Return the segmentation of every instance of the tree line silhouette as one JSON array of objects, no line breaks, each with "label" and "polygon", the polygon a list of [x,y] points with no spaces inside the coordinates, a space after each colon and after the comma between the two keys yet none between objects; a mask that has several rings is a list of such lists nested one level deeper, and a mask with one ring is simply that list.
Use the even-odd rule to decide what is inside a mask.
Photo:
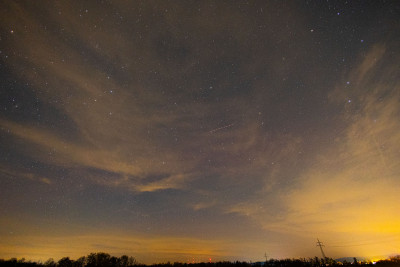
[{"label": "tree line silhouette", "polygon": [[124,255],[120,257],[110,256],[112,255],[102,252],[97,253],[90,253],[89,255],[73,260],[68,257],[64,257],[57,261],[51,258],[44,262],[40,262],[26,261],[24,258],[20,259],[13,258],[8,260],[0,259],[0,266],[22,266],[29,267],[33,266],[56,267],[316,267],[339,266],[368,266],[366,265],[382,267],[400,267],[400,255],[391,258],[386,260],[381,260],[377,262],[363,261],[359,261],[355,258],[350,262],[345,261],[341,263],[330,258],[319,258],[283,259],[273,259],[263,262],[252,263],[235,261],[236,262],[223,261],[212,263],[182,263],[178,262],[170,263],[171,262],[147,265],[139,263],[134,257]]}]

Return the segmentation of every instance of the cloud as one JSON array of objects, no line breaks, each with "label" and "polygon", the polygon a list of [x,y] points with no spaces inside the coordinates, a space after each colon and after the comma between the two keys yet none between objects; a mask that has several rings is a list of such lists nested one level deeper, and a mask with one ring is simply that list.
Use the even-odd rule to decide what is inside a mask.
[{"label": "cloud", "polygon": [[[9,57],[7,64],[20,79],[31,85],[33,95],[43,104],[50,105],[71,122],[71,130],[64,125],[62,129],[48,123],[18,122],[10,118],[1,118],[0,124],[25,143],[19,150],[43,163],[71,169],[95,169],[111,173],[117,178],[103,177],[95,178],[93,174],[85,173],[86,179],[108,186],[123,186],[135,191],[156,191],[170,188],[183,189],[192,179],[204,175],[215,175],[240,183],[244,176],[267,171],[271,166],[296,149],[299,139],[289,135],[279,137],[275,134],[264,136],[260,121],[243,119],[242,109],[259,114],[251,104],[249,97],[225,92],[226,88],[234,87],[239,75],[228,76],[212,86],[204,84],[202,75],[194,64],[220,69],[211,50],[201,58],[192,54],[192,50],[199,46],[198,40],[181,38],[176,40],[178,30],[192,31],[182,24],[166,33],[157,32],[158,24],[142,38],[136,39],[125,33],[131,29],[124,26],[120,17],[109,18],[107,23],[103,23],[96,14],[102,13],[108,5],[91,7],[76,14],[74,4],[65,5],[56,2],[52,6],[20,5],[11,2],[8,7],[10,11],[4,15],[5,27],[14,27],[14,34],[9,36],[7,52],[12,47],[24,53]],[[167,64],[159,64],[164,55],[160,55],[159,49],[176,49],[186,51],[188,55],[172,72]],[[224,23],[212,29],[212,36],[216,37],[231,27],[229,18],[223,18]],[[246,33],[242,32],[228,48],[236,50],[241,42],[247,42]],[[193,26],[203,30],[209,29],[208,21],[195,17]],[[167,24],[176,25],[179,20],[166,14],[162,16]],[[117,3],[114,7],[126,16],[134,16]],[[207,94],[216,96],[214,101],[202,101],[202,96]],[[232,127],[210,134],[210,130],[222,127],[233,123]],[[167,176],[158,181],[145,181],[155,175]],[[245,74],[253,70],[238,68],[233,70]],[[185,89],[177,89],[169,84],[185,84]],[[290,151],[280,152],[280,144]],[[23,24],[31,26],[29,32],[25,31]],[[159,12],[148,7],[144,12]],[[16,21],[16,17],[23,17],[23,23]],[[113,23],[122,23],[120,27],[114,28]],[[47,16],[34,16],[39,11]],[[242,61],[250,60],[238,54]],[[153,22],[144,18],[143,24]]]},{"label": "cloud", "polygon": [[[137,160],[133,163],[128,162],[116,151],[106,150],[90,146],[80,145],[66,141],[48,131],[25,125],[18,124],[11,121],[0,120],[1,127],[9,133],[23,140],[27,145],[20,148],[21,152],[32,154],[35,150],[35,157],[44,163],[49,164],[53,164],[60,167],[73,169],[78,168],[95,169],[110,172],[120,177],[117,180],[110,177],[103,179],[97,176],[91,179],[92,175],[88,173],[86,178],[94,182],[109,186],[120,186],[127,187],[134,191],[144,192],[148,192],[172,188],[177,189],[182,187],[187,176],[179,173],[157,181],[147,182],[145,178],[158,172],[168,172],[167,166],[164,171],[160,169],[157,172],[157,166],[151,166],[151,163],[145,163],[150,159]],[[12,175],[20,175],[33,178],[33,174],[15,173]],[[47,183],[51,181],[47,178],[34,179]]]},{"label": "cloud", "polygon": [[[262,6],[197,3],[193,6],[113,3],[105,2],[99,5],[55,2],[48,5],[8,2],[0,12],[0,25],[3,35],[2,61],[12,80],[17,80],[7,90],[28,108],[4,112],[0,118],[1,135],[5,137],[3,145],[15,159],[12,167],[2,168],[4,174],[58,186],[65,195],[74,195],[76,187],[63,188],[78,180],[79,188],[90,188],[86,184],[102,186],[85,191],[95,204],[97,195],[108,194],[112,200],[105,207],[132,210],[131,206],[123,206],[127,198],[146,200],[149,215],[158,209],[151,205],[174,195],[174,203],[184,203],[177,212],[216,217],[209,220],[210,231],[218,216],[246,221],[237,232],[251,233],[255,228],[271,235],[271,239],[256,243],[270,245],[284,235],[293,235],[296,242],[318,233],[391,234],[399,220],[394,210],[398,208],[395,191],[398,187],[399,161],[399,115],[398,71],[396,59],[389,43],[376,45],[360,56],[354,67],[332,86],[330,82],[338,76],[331,69],[343,51],[320,30],[310,33],[309,26],[312,18],[298,12],[293,6],[270,2]],[[86,246],[96,248],[105,243],[88,237]],[[174,215],[153,215],[160,221],[175,221]],[[87,216],[102,221],[101,211]],[[266,17],[263,12],[280,10]],[[41,170],[47,170],[51,175],[40,175]],[[121,194],[124,189],[138,194]],[[33,165],[32,171],[26,169],[27,163]],[[158,251],[169,249],[162,244]]]},{"label": "cloud", "polygon": [[[364,58],[357,69],[350,76],[348,80],[357,80],[356,89],[349,89],[353,96],[353,101],[349,102],[342,98],[346,111],[343,116],[345,121],[348,125],[342,135],[337,137],[334,146],[327,150],[317,163],[315,168],[302,175],[300,179],[300,188],[294,189],[289,198],[288,202],[293,216],[297,215],[299,218],[290,218],[297,221],[302,218],[308,221],[314,221],[316,229],[352,233],[360,231],[369,233],[382,232],[398,232],[394,226],[400,222],[400,218],[395,211],[400,207],[395,200],[399,183],[397,177],[400,172],[400,166],[397,160],[399,156],[400,142],[400,124],[398,118],[400,111],[399,105],[400,95],[398,89],[400,84],[392,85],[388,83],[384,74],[379,77],[376,73],[381,73],[380,61],[386,61],[384,73],[391,73],[394,67],[383,46],[375,46]],[[321,220],[329,219],[330,223],[318,226]],[[348,105],[357,105],[348,109]]]},{"label": "cloud", "polygon": [[192,208],[196,211],[200,210],[207,209],[211,208],[216,205],[216,201],[214,199],[213,201],[205,202],[200,202],[193,205]]},{"label": "cloud", "polygon": [[184,188],[185,180],[187,177],[186,178],[184,174],[180,174],[173,176],[169,176],[165,178],[156,181],[138,185],[134,186],[133,187],[135,191],[144,192],[150,192],[167,189],[180,189]]},{"label": "cloud", "polygon": [[1,173],[6,176],[14,178],[22,178],[27,179],[45,184],[50,185],[53,183],[49,178],[34,174],[35,173],[30,172],[26,172],[15,170],[9,169],[8,167],[0,165],[0,173]]},{"label": "cloud", "polygon": [[[341,84],[346,84],[346,80],[358,82],[350,87],[338,86],[330,96],[332,102],[342,107],[343,112],[339,115],[344,129],[333,140],[332,144],[323,146],[316,155],[314,163],[299,173],[293,183],[281,189],[279,194],[273,192],[270,187],[266,186],[262,195],[258,192],[255,197],[232,206],[226,211],[250,217],[265,230],[292,236],[298,236],[304,239],[321,236],[326,237],[325,241],[346,242],[352,238],[370,238],[374,240],[400,233],[396,225],[400,224],[400,218],[397,211],[400,207],[398,197],[400,165],[398,161],[400,148],[400,105],[399,83],[392,84],[392,77],[396,71],[397,65],[383,45],[377,45],[371,49]],[[381,245],[372,244],[361,248],[367,253],[376,253],[383,250]],[[280,203],[280,213],[271,207],[271,203]],[[271,194],[279,199],[278,201],[268,198]],[[394,245],[395,239],[388,246]]]},{"label": "cloud", "polygon": [[[397,68],[389,52],[381,44],[371,49],[347,79],[357,83],[349,88],[337,89],[331,99],[336,103],[341,103],[343,107],[342,120],[347,125],[344,130],[326,150],[312,168],[301,175],[297,184],[283,200],[287,205],[288,211],[281,223],[283,231],[293,232],[300,235],[326,236],[331,241],[346,243],[349,239],[368,238],[374,241],[400,233],[397,226],[400,222],[400,218],[397,211],[400,207],[398,200],[398,195],[400,166],[398,162],[400,146],[400,124],[398,118],[400,111],[399,103],[400,99],[399,89],[400,85],[397,81],[393,85],[391,77]],[[385,249],[393,252],[393,244],[398,244],[398,240],[393,240],[384,245],[373,242],[358,248],[365,254],[373,255]],[[355,249],[350,246],[349,251]],[[330,233],[335,233],[335,238]]]},{"label": "cloud", "polygon": [[[133,174],[137,175],[140,173],[140,169],[135,167],[113,159],[112,152],[103,151],[99,149],[87,147],[81,147],[73,143],[65,141],[57,136],[46,130],[40,129],[26,125],[22,125],[11,121],[4,120],[0,120],[1,129],[7,129],[8,132],[27,142],[30,146],[19,149],[39,149],[35,152],[40,155],[42,160],[47,162],[48,161],[61,166],[65,165],[70,167],[76,164],[110,171]],[[49,155],[48,150],[56,154],[56,157]],[[35,145],[33,148],[31,144]]]},{"label": "cloud", "polygon": [[364,81],[364,83],[369,80],[367,76],[365,75],[370,74],[370,71],[373,70],[376,65],[381,60],[385,53],[385,46],[381,44],[378,44],[371,48],[371,49],[364,58],[359,66],[355,69],[354,73],[350,74],[351,78],[350,80],[354,80],[356,82],[356,86],[360,88],[363,84]]}]

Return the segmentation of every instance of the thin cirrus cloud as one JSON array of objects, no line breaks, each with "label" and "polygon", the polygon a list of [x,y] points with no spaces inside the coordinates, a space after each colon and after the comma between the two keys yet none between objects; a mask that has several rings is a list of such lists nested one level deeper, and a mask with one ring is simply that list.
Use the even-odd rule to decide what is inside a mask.
[{"label": "thin cirrus cloud", "polygon": [[[89,63],[82,55],[82,51],[67,41],[61,41],[57,34],[52,34],[52,29],[43,29],[44,22],[17,5],[10,4],[10,8],[23,17],[25,24],[32,25],[31,33],[25,34],[23,28],[15,28],[11,41],[20,49],[25,51],[26,56],[13,59],[9,62],[21,77],[38,89],[36,98],[52,105],[72,122],[81,141],[64,140],[49,130],[5,120],[1,122],[4,128],[11,129],[14,135],[27,141],[41,152],[43,162],[50,162],[62,166],[79,166],[103,170],[120,174],[120,179],[102,183],[106,185],[124,184],[156,174],[168,174],[169,178],[157,182],[133,184],[127,188],[142,191],[151,191],[172,188],[181,188],[183,184],[183,176],[190,177],[199,172],[195,168],[212,158],[208,172],[228,177],[260,172],[295,150],[291,146],[298,143],[299,138],[288,135],[276,140],[277,136],[265,137],[259,131],[259,122],[244,121],[239,124],[234,116],[244,106],[249,106],[246,100],[226,99],[223,106],[219,104],[172,103],[173,109],[169,111],[165,104],[168,100],[168,96],[151,92],[147,86],[128,78],[129,88],[96,64],[98,60],[108,61],[109,56],[121,60],[118,54],[129,54],[129,42],[138,48],[132,40],[127,39],[109,43],[110,38],[105,38],[96,34],[111,34],[114,30],[105,25],[102,31],[94,31],[93,36],[89,36],[75,21],[74,14],[63,11],[64,22],[59,22],[59,14],[49,14],[48,19],[65,32],[74,32],[85,47],[86,52],[93,55]],[[225,126],[225,124],[215,124],[214,129],[204,125],[196,129],[191,121],[200,119],[206,121],[219,112],[224,112],[227,121],[232,127],[225,132],[209,132]],[[179,144],[171,146],[169,140],[164,140],[169,131],[180,131]],[[104,41],[99,50],[95,43],[96,39]],[[204,151],[204,155],[192,156],[194,151]],[[56,157],[47,155],[49,150],[56,152]],[[280,146],[282,144],[291,150],[286,152]],[[222,147],[213,144],[226,142]],[[89,12],[87,20],[93,22]],[[133,73],[138,70],[126,68]],[[259,153],[253,151],[261,146]],[[247,161],[242,160],[242,156],[247,156]],[[8,15],[9,22],[14,19]],[[147,55],[149,59],[156,55]],[[117,42],[118,48],[112,47]],[[192,137],[198,141],[192,142]],[[225,161],[222,165],[218,161]],[[129,180],[123,177],[130,176]]]},{"label": "thin cirrus cloud", "polygon": [[[88,66],[83,60],[77,49],[67,44],[43,29],[40,21],[33,17],[24,9],[11,3],[11,9],[20,14],[26,24],[32,26],[36,33],[24,34],[23,28],[14,28],[15,33],[13,42],[17,48],[24,49],[26,56],[22,58],[17,58],[10,62],[22,77],[28,82],[42,89],[36,96],[42,101],[53,105],[74,122],[83,142],[64,140],[50,131],[30,125],[26,125],[2,119],[0,124],[15,136],[28,142],[28,147],[24,147],[25,153],[30,153],[34,150],[41,155],[41,162],[62,166],[95,168],[137,178],[144,177],[153,173],[171,173],[171,177],[164,181],[154,182],[150,184],[129,186],[132,190],[149,191],[178,187],[176,180],[180,185],[182,178],[181,171],[185,169],[170,151],[157,151],[159,146],[147,137],[148,133],[156,131],[154,125],[160,124],[165,125],[177,119],[165,113],[150,114],[146,112],[144,101],[154,105],[159,100],[140,94],[145,90],[136,90],[137,95],[131,95],[104,72],[93,66]],[[49,156],[47,151],[53,151],[56,156]],[[76,24],[69,23],[70,27],[78,28]],[[25,47],[26,42],[31,45]],[[136,99],[141,97],[141,102]],[[115,184],[114,180],[109,185]]]},{"label": "thin cirrus cloud", "polygon": [[[270,216],[264,211],[259,198],[231,207],[229,211],[251,217],[266,229],[288,234],[307,237],[319,235],[325,237],[326,242],[343,242],[351,236],[355,239],[369,238],[373,239],[390,237],[399,233],[398,226],[400,219],[397,211],[400,207],[398,199],[400,165],[397,160],[400,149],[400,124],[398,118],[400,113],[399,102],[399,82],[393,83],[390,77],[396,73],[396,64],[391,59],[392,65],[382,67],[380,63],[388,60],[389,53],[385,53],[385,46],[381,45],[373,48],[361,59],[359,65],[342,84],[351,84],[346,91],[341,88],[335,89],[331,95],[332,101],[343,104],[343,112],[339,116],[347,125],[331,146],[327,147],[317,158],[313,166],[302,173],[280,198],[284,204],[284,212],[279,216]],[[381,251],[393,250],[398,239],[393,239],[384,246],[373,242],[367,246],[344,248],[349,252],[361,249],[366,256]],[[330,248],[336,254],[341,248]],[[331,236],[332,231],[337,237]]]},{"label": "thin cirrus cloud", "polygon": [[[1,120],[0,123],[1,127],[16,137],[21,139],[28,144],[21,152],[31,154],[33,149],[37,155],[41,155],[42,161],[47,164],[54,164],[63,167],[75,168],[79,167],[92,168],[98,169],[119,174],[120,178],[114,179],[90,179],[90,174],[87,178],[93,182],[98,183],[108,186],[121,186],[130,188],[132,191],[147,192],[171,188],[180,188],[184,184],[185,176],[181,174],[170,176],[157,181],[146,182],[146,178],[151,172],[129,163],[118,157],[118,153],[113,153],[113,151],[107,151],[78,146],[76,144],[67,142],[43,130],[36,129],[32,127],[23,126],[9,121]],[[48,178],[37,178],[36,180],[47,183],[51,183]],[[31,175],[21,175],[24,177],[34,177]],[[48,151],[52,151],[52,155],[48,155]],[[140,166],[147,166],[143,162]]]},{"label": "thin cirrus cloud", "polygon": [[[355,80],[355,89],[349,88],[349,92],[353,98],[341,98],[345,106],[355,105],[355,107],[348,107],[342,116],[348,125],[343,134],[336,142],[336,146],[326,152],[317,163],[319,170],[306,172],[301,179],[302,185],[300,190],[294,190],[289,201],[293,214],[304,215],[310,221],[329,217],[332,223],[324,224],[321,230],[338,232],[355,233],[362,232],[367,234],[380,233],[397,233],[396,225],[400,222],[400,218],[395,211],[399,208],[397,197],[399,165],[397,161],[400,141],[398,115],[400,111],[398,104],[399,98],[398,83],[388,82],[387,78],[395,72],[395,64],[386,66],[382,69],[380,63],[384,61],[388,62],[389,53],[385,53],[385,46],[376,46],[362,59],[360,65],[348,79],[350,83]],[[301,202],[303,205],[295,205]]]},{"label": "thin cirrus cloud", "polygon": [[23,172],[10,169],[6,166],[1,166],[0,164],[0,172],[4,175],[10,178],[10,177],[14,179],[18,179],[22,178],[37,182],[40,182],[44,184],[50,185],[53,183],[52,182],[49,178],[42,176],[29,172]]},{"label": "thin cirrus cloud", "polygon": [[[274,257],[314,255],[314,237],[320,237],[326,245],[360,237],[380,239],[398,233],[397,198],[400,142],[398,72],[395,50],[386,36],[376,42],[365,24],[359,32],[339,25],[358,25],[356,17],[334,15],[329,7],[275,2],[229,5],[222,2],[181,4],[148,2],[131,4],[116,1],[98,4],[53,2],[45,4],[6,2],[0,12],[2,39],[1,59],[6,81],[1,99],[4,110],[0,117],[2,162],[0,167],[8,197],[3,209],[13,213],[1,225],[11,225],[20,218],[32,218],[32,225],[21,225],[10,233],[4,231],[13,247],[2,244],[2,251],[12,254],[13,248],[37,258],[48,256],[50,251],[57,257],[84,254],[83,247],[138,254],[146,262],[169,259],[186,261],[189,254],[259,259],[267,248]],[[64,235],[74,225],[89,222],[96,224],[81,235],[82,245]],[[113,230],[100,234],[102,229],[120,227],[127,239],[115,237]],[[41,246],[23,245],[23,235],[32,237]],[[356,33],[371,37],[368,42],[354,42]],[[42,230],[43,237],[30,235],[43,225],[49,225],[48,230]],[[73,246],[63,249],[63,237]],[[131,227],[149,235],[128,232]],[[68,223],[59,229],[55,225],[64,220]],[[338,247],[334,255],[344,255]],[[150,253],[160,253],[160,259]],[[141,245],[131,242],[136,238]],[[33,220],[43,218],[39,224]]]}]

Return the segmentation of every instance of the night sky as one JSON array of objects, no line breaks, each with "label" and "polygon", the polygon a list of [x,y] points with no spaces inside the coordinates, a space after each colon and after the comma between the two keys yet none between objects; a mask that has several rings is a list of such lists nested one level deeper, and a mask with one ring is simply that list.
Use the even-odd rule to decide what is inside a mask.
[{"label": "night sky", "polygon": [[315,241],[321,239],[328,257],[389,255],[400,251],[400,1],[0,1],[0,258],[23,257],[34,260],[58,259],[67,256],[74,258],[101,251],[118,256],[125,254],[136,257],[142,263],[174,261],[190,262],[227,260],[264,261],[264,253],[273,258],[321,256]]}]

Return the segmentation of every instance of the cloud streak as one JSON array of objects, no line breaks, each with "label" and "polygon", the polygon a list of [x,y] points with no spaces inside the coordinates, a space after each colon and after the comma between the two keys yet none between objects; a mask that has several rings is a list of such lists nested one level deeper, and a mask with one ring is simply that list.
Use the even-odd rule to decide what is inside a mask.
[{"label": "cloud streak", "polygon": [[[287,257],[313,255],[316,235],[326,243],[347,243],[346,238],[380,239],[398,233],[397,199],[400,141],[397,41],[383,34],[392,17],[386,6],[352,17],[333,14],[330,7],[309,4],[270,2],[229,5],[225,3],[130,3],[116,1],[100,3],[2,3],[0,8],[1,52],[1,78],[5,81],[0,90],[0,175],[6,182],[2,192],[9,194],[4,210],[13,211],[10,220],[23,216],[42,217],[49,224],[66,220],[76,224],[100,222],[92,228],[122,227],[128,236],[130,227],[154,234],[137,237],[145,248],[132,244],[148,261],[152,257],[144,251],[154,250],[167,258],[171,255],[247,255],[237,244],[246,244],[251,260],[263,255],[266,247],[275,255]],[[105,243],[106,235],[81,235],[89,249],[103,247],[115,251],[127,251],[123,237]],[[41,248],[20,245],[21,240],[6,233],[14,247],[38,256]],[[382,31],[371,34],[363,16]],[[54,238],[54,253],[61,255],[60,239]],[[338,26],[355,24],[360,23],[360,30]],[[375,23],[376,17],[385,18],[386,23]],[[365,36],[360,44],[355,33]],[[82,247],[73,240],[68,239],[77,249]],[[137,235],[126,237],[129,244]],[[286,255],[281,251],[283,247],[289,248]],[[194,249],[186,249],[185,241]]]},{"label": "cloud streak", "polygon": [[[285,211],[279,216],[270,216],[262,204],[267,198],[250,201],[232,207],[230,211],[250,217],[261,224],[264,229],[281,232],[287,234],[307,237],[314,236],[325,237],[326,242],[346,242],[350,236],[354,238],[369,237],[373,239],[391,236],[399,233],[396,225],[400,224],[400,218],[396,212],[400,207],[397,200],[397,192],[400,185],[397,178],[400,171],[400,167],[398,163],[400,138],[400,127],[398,116],[400,111],[398,103],[400,99],[399,90],[400,84],[391,82],[390,78],[396,71],[396,65],[384,46],[376,46],[369,51],[352,74],[345,80],[356,81],[355,85],[344,89],[337,87],[330,98],[336,103],[342,103],[344,112],[340,116],[346,126],[341,135],[317,157],[314,165],[302,173],[280,198],[285,205]],[[382,250],[382,244],[373,243],[356,249],[370,255]],[[398,240],[392,240],[387,246],[393,251],[393,245],[398,244]],[[335,233],[336,238],[330,237],[331,233]],[[346,247],[350,252],[353,248]],[[337,253],[338,249],[332,249]],[[382,65],[383,60],[386,64]]]}]

